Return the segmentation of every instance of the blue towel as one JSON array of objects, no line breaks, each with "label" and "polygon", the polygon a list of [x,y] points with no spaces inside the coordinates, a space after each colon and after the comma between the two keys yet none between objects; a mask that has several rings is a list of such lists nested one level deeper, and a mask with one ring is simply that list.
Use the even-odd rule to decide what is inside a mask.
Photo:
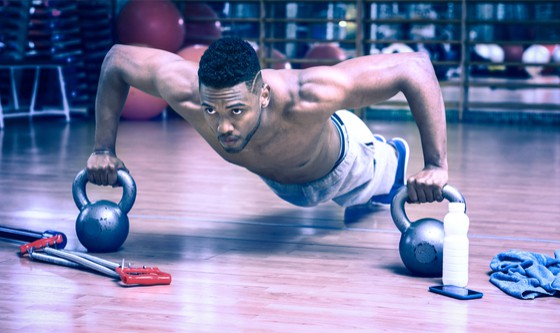
[{"label": "blue towel", "polygon": [[[506,252],[500,253],[491,260],[490,267],[493,272],[490,277],[490,281],[504,292],[512,296],[522,299],[533,299],[538,296],[555,295],[560,289],[560,250],[555,250],[555,259],[542,254],[517,250],[510,250]],[[560,292],[556,295],[560,296]]]}]

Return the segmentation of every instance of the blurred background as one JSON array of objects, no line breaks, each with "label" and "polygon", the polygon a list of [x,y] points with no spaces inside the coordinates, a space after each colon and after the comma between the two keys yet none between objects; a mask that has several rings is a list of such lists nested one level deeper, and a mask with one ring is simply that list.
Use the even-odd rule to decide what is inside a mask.
[{"label": "blurred background", "polygon": [[[288,1],[261,1],[111,0],[73,1],[65,0],[0,0],[0,115],[5,118],[25,116],[31,102],[39,112],[66,101],[71,114],[92,114],[101,63],[107,51],[116,43],[143,45],[177,53],[186,59],[197,61],[208,44],[222,36],[239,36],[253,43],[265,68],[296,69],[332,64],[354,57],[371,54],[419,51],[428,53],[441,83],[449,121],[546,123],[560,124],[560,1],[441,0],[423,1],[402,0],[398,1],[316,1],[312,0]],[[165,102],[131,89],[122,117],[133,120],[160,119],[167,115]],[[369,119],[406,119],[411,117],[404,96],[399,95],[387,102],[354,111]]]}]

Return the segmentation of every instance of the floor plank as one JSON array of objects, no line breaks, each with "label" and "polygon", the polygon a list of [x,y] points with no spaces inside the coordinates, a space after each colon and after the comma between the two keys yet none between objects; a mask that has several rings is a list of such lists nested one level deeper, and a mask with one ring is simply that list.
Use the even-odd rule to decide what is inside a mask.
[{"label": "floor plank", "polygon": [[[54,330],[60,332],[91,332],[103,329],[126,332],[378,332],[382,331],[481,332],[498,327],[509,332],[553,331],[558,325],[559,297],[542,297],[532,301],[518,300],[502,292],[489,282],[489,261],[497,254],[512,248],[552,255],[560,246],[560,128],[481,124],[449,124],[450,182],[466,196],[471,225],[470,288],[486,293],[482,300],[459,301],[427,292],[429,286],[442,283],[440,279],[412,277],[401,263],[397,249],[400,236],[386,208],[377,211],[345,210],[331,203],[312,208],[293,207],[277,198],[256,176],[218,158],[187,123],[171,118],[167,121],[123,122],[119,132],[118,151],[135,178],[139,193],[130,215],[131,232],[120,252],[97,255],[118,263],[123,258],[137,265],[157,266],[173,275],[172,285],[137,288],[121,287],[116,281],[96,273],[32,261],[16,254],[19,244],[0,240],[0,290],[0,327],[2,332]],[[73,227],[78,211],[72,200],[71,183],[77,172],[84,167],[93,143],[94,126],[89,120],[75,119],[69,124],[53,119],[36,119],[32,122],[11,121],[0,134],[0,225],[39,231],[55,228],[69,236],[68,248],[82,251]],[[418,133],[412,122],[368,122],[374,132],[407,138],[412,150],[409,174],[422,166]],[[406,210],[412,220],[427,216],[442,218],[447,207],[443,204],[407,205]],[[90,199],[120,199],[121,190],[87,185]]]}]

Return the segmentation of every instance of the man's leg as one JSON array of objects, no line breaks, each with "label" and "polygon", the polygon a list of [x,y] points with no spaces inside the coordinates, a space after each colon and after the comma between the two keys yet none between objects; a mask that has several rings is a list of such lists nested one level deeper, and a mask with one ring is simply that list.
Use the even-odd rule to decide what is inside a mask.
[{"label": "man's leg", "polygon": [[358,117],[354,114],[348,111],[338,111],[337,113],[345,124],[351,136],[366,146],[371,146],[374,152],[374,173],[372,182],[375,186],[368,186],[371,198],[368,204],[374,203],[381,204],[389,204],[397,190],[401,187],[405,185],[406,177],[406,171],[409,155],[409,150],[408,145],[404,139],[396,138],[386,141],[384,137],[378,134],[373,134],[367,125]]},{"label": "man's leg", "polygon": [[[397,164],[392,184],[389,190],[385,194],[375,195],[371,198],[370,203],[371,205],[382,204],[390,204],[395,194],[401,187],[406,185],[406,174],[410,151],[407,142],[401,138],[394,138],[386,142],[391,146],[394,154],[396,151]],[[385,182],[390,178],[384,177]],[[376,150],[376,163],[378,159]],[[391,176],[391,173],[386,174]]]}]

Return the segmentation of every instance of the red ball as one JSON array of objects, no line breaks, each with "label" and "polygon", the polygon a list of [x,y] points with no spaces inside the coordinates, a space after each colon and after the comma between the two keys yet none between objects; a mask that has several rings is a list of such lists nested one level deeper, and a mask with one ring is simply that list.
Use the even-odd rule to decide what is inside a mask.
[{"label": "red ball", "polygon": [[119,41],[125,44],[143,44],[148,46],[173,52],[177,51],[182,46],[185,35],[185,30],[184,21],[179,11],[175,5],[168,0],[151,1],[139,0],[131,0],[122,8],[117,20],[117,33]]},{"label": "red ball", "polygon": [[153,96],[134,87],[130,87],[130,88],[121,116],[123,119],[134,120],[147,120],[155,117],[161,114],[167,106],[167,102],[160,98]]},{"label": "red ball", "polygon": [[327,61],[321,61],[305,63],[301,63],[301,68],[307,68],[316,66],[327,65],[332,65],[347,59],[345,52],[340,47],[335,44],[329,43],[323,44],[317,44],[311,47],[306,54],[304,58],[310,60],[310,59],[323,60]]},{"label": "red ball", "polygon": [[207,45],[195,44],[196,45],[191,45],[183,48],[176,53],[184,59],[198,63],[199,63],[201,58],[203,54],[207,49],[208,47]]},{"label": "red ball", "polygon": [[210,45],[213,41],[222,37],[221,23],[218,18],[218,16],[210,6],[201,2],[195,3],[186,3],[183,12],[185,20],[185,28],[186,32],[185,36],[184,45],[205,44]]},{"label": "red ball", "polygon": [[522,58],[524,50],[524,48],[520,45],[503,45],[502,47],[504,51],[504,61],[509,62],[522,62]]},{"label": "red ball", "polygon": [[548,50],[551,55],[552,55],[555,49],[556,45],[554,44],[548,44],[544,45]]}]

